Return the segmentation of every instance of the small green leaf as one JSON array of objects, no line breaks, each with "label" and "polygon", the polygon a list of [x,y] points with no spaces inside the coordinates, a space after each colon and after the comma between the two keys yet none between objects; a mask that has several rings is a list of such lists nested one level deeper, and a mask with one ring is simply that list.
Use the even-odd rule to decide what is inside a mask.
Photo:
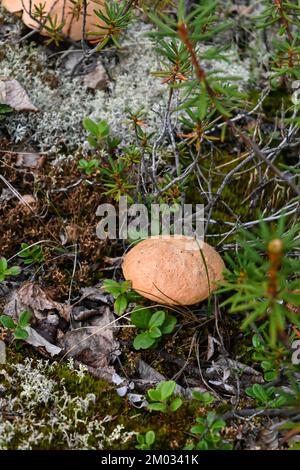
[{"label": "small green leaf", "polygon": [[272,403],[272,408],[280,408],[285,405],[287,400],[286,399],[284,396],[280,396],[276,398]]},{"label": "small green leaf", "polygon": [[193,398],[204,403],[206,406],[214,402],[215,399],[214,398],[209,392],[202,392],[194,390],[192,394]]},{"label": "small green leaf", "polygon": [[170,406],[170,410],[174,412],[178,409],[180,408],[183,403],[183,400],[179,397],[175,398],[171,403]]},{"label": "small green leaf", "polygon": [[196,425],[191,428],[191,432],[194,434],[201,434],[203,433],[205,429],[205,425],[204,424],[202,425],[203,424],[200,424]]},{"label": "small green leaf", "polygon": [[24,328],[24,327],[28,326],[31,316],[31,312],[27,311],[23,311],[20,315],[19,320],[19,326]]},{"label": "small green leaf", "polygon": [[149,327],[159,327],[164,323],[166,314],[165,313],[165,312],[161,310],[156,312],[155,312],[152,316],[149,322]]},{"label": "small green leaf", "polygon": [[148,327],[149,321],[152,315],[151,310],[138,306],[131,312],[131,320],[133,324],[137,327],[141,329],[148,329]]},{"label": "small green leaf", "polygon": [[110,131],[110,129],[108,123],[105,121],[103,120],[98,123],[98,136],[101,136],[103,138],[108,136]]},{"label": "small green leaf", "polygon": [[141,333],[136,336],[133,343],[133,347],[137,350],[143,349],[147,349],[154,345],[156,340],[155,339],[150,337],[147,332],[143,332],[145,333]]},{"label": "small green leaf", "polygon": [[261,362],[261,366],[264,370],[268,370],[273,369],[273,363],[270,361],[263,361]]},{"label": "small green leaf", "polygon": [[159,384],[159,388],[161,395],[161,400],[164,401],[168,400],[172,395],[175,389],[176,385],[175,381],[171,381],[166,381],[162,382]]},{"label": "small green leaf", "polygon": [[188,444],[184,446],[183,449],[184,450],[194,450],[195,447],[194,444]]},{"label": "small green leaf", "polygon": [[155,441],[155,435],[154,431],[151,430],[149,431],[145,434],[145,441],[148,446],[151,446]]},{"label": "small green leaf", "polygon": [[270,371],[270,370],[266,372],[265,371],[264,378],[267,382],[270,382],[274,380],[278,377],[278,373],[275,371]]},{"label": "small green leaf", "polygon": [[105,279],[103,282],[103,287],[107,288],[108,287],[119,287],[120,285],[120,283],[114,280],[110,279]]},{"label": "small green leaf", "polygon": [[160,401],[161,399],[161,395],[159,390],[157,389],[149,389],[147,393],[149,397],[152,401]]},{"label": "small green leaf", "polygon": [[226,424],[224,420],[220,419],[216,419],[218,420],[215,420],[211,427],[212,430],[216,432],[220,431],[224,428]]},{"label": "small green leaf", "polygon": [[4,328],[10,329],[14,329],[16,326],[13,320],[10,316],[5,315],[1,315],[0,317],[0,321],[2,324]]},{"label": "small green leaf", "polygon": [[92,120],[89,118],[84,118],[83,123],[84,128],[88,131],[92,133],[94,136],[98,136],[98,128],[97,123]]},{"label": "small green leaf", "polygon": [[162,403],[151,403],[147,405],[147,407],[149,410],[158,411],[165,413],[167,412],[167,405],[166,405]]},{"label": "small green leaf", "polygon": [[87,140],[91,147],[92,147],[96,148],[97,146],[97,140],[91,135],[87,137]]},{"label": "small green leaf", "polygon": [[173,331],[177,321],[176,317],[175,317],[171,315],[167,314],[165,318],[165,320],[163,324],[160,328],[162,334],[169,334]]},{"label": "small green leaf", "polygon": [[3,257],[1,258],[0,259],[0,272],[5,273],[5,272],[7,269],[8,263],[7,265],[7,260]]},{"label": "small green leaf", "polygon": [[151,327],[147,333],[150,337],[155,339],[161,337],[162,335],[162,334],[159,328],[157,327],[152,327],[152,329]]},{"label": "small green leaf", "polygon": [[122,315],[125,310],[126,310],[128,302],[126,296],[122,294],[118,296],[114,304],[114,307],[115,311],[118,315]]},{"label": "small green leaf", "polygon": [[103,289],[113,295],[114,298],[116,298],[121,294],[125,293],[129,288],[130,290],[130,282],[128,281],[120,282],[120,283],[116,281],[108,279],[107,279],[103,281]]},{"label": "small green leaf", "polygon": [[25,340],[28,338],[28,332],[24,329],[18,326],[17,326],[15,330],[14,331],[14,336],[16,339]]},{"label": "small green leaf", "polygon": [[257,348],[260,347],[261,343],[258,335],[254,335],[252,338],[252,343],[253,347]]},{"label": "small green leaf", "polygon": [[207,441],[204,439],[203,439],[199,442],[198,446],[199,450],[207,450],[209,449],[209,445]]},{"label": "small green leaf", "polygon": [[253,386],[246,389],[246,394],[251,397],[257,399],[259,402],[264,403],[268,402],[269,398],[268,394],[264,388],[259,384],[254,384]]},{"label": "small green leaf", "polygon": [[14,266],[10,268],[9,269],[8,271],[9,275],[16,276],[20,274],[21,272],[21,271],[20,267],[16,266]]}]

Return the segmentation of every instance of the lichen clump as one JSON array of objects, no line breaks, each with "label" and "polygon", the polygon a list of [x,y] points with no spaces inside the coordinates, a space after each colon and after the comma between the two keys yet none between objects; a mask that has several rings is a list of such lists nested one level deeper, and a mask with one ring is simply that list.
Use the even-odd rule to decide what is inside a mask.
[{"label": "lichen clump", "polygon": [[150,27],[139,28],[139,32],[134,29],[128,31],[128,37],[136,39],[125,40],[122,45],[124,49],[118,53],[119,60],[111,59],[106,65],[112,79],[107,91],[89,91],[80,78],[70,78],[69,74],[62,65],[57,65],[54,60],[48,58],[46,51],[43,47],[24,44],[20,46],[3,46],[4,57],[1,64],[1,75],[14,77],[24,86],[29,95],[31,100],[39,109],[39,113],[15,113],[6,120],[6,128],[14,142],[20,142],[28,138],[42,150],[49,150],[56,152],[62,149],[74,150],[85,141],[85,134],[82,125],[82,121],[85,116],[90,116],[94,119],[99,120],[103,119],[108,121],[113,132],[120,136],[124,143],[132,140],[126,121],[129,107],[134,110],[142,108],[148,116],[147,121],[147,130],[152,131],[157,128],[158,115],[150,110],[158,101],[163,105],[163,87],[160,81],[151,76],[151,71],[157,69],[158,61],[154,46],[144,35]]},{"label": "lichen clump", "polygon": [[[153,76],[152,72],[161,68],[155,46],[147,34],[151,30],[151,26],[140,22],[131,25],[122,41],[122,49],[109,56],[105,54],[100,57],[108,71],[111,80],[107,90],[89,91],[80,77],[70,79],[70,71],[65,69],[63,60],[57,59],[55,55],[49,58],[49,51],[44,47],[23,43],[19,45],[1,45],[0,39],[0,51],[4,56],[1,63],[1,75],[14,77],[25,87],[33,104],[39,108],[38,113],[14,113],[6,119],[5,126],[13,141],[17,143],[28,139],[41,150],[57,152],[63,150],[71,151],[78,148],[86,139],[82,126],[83,117],[88,116],[95,120],[106,120],[110,125],[113,133],[118,135],[124,144],[131,143],[134,138],[128,126],[128,108],[134,112],[143,109],[145,116],[145,131],[156,134],[161,125],[161,112],[167,101],[167,91],[161,80]],[[241,85],[249,80],[248,63],[241,63],[235,50],[230,53],[230,65],[225,61],[218,65],[219,72],[226,74],[230,68],[230,75],[239,76]]]},{"label": "lichen clump", "polygon": [[[56,363],[51,364],[45,360],[35,360],[27,358],[21,363],[10,364],[0,369],[0,407],[2,411],[0,418],[0,450],[15,449],[21,450],[40,449],[100,449],[111,448],[115,445],[121,446],[134,437],[136,433],[125,430],[123,424],[112,423],[113,417],[106,413],[108,408],[104,406],[102,416],[95,412],[97,397],[95,393],[77,394],[70,388],[64,379],[59,380],[53,378],[62,372],[61,367]],[[72,362],[65,367],[72,375],[73,385],[79,389],[85,374],[83,365],[79,370],[74,370]]]}]

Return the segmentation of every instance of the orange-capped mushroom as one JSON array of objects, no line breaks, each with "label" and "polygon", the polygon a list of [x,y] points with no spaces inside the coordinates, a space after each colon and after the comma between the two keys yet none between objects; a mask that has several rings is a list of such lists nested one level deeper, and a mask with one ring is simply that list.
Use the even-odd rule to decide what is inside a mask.
[{"label": "orange-capped mushroom", "polygon": [[2,1],[1,5],[4,7],[9,11],[13,13],[19,12],[23,10],[22,0],[2,0]]},{"label": "orange-capped mushroom", "polygon": [[217,282],[223,279],[222,274],[225,268],[224,262],[215,249],[205,242],[188,237],[165,236],[161,237],[153,237],[140,242],[125,255],[122,267],[125,279],[131,281],[133,289],[143,296],[156,302],[171,305],[191,305],[206,299],[216,287]]},{"label": "orange-capped mushroom", "polygon": [[[25,24],[32,29],[39,28],[40,24],[34,18],[36,9],[41,3],[43,6],[43,13],[50,16],[52,20],[55,20],[57,25],[64,23],[64,25],[60,32],[65,36],[76,41],[82,39],[83,25],[83,8],[79,1],[79,10],[72,0],[43,0],[43,2],[40,0],[2,0],[2,5],[9,11],[13,13],[23,11],[22,19]],[[88,33],[93,32],[101,32],[98,26],[104,25],[100,18],[95,14],[95,10],[104,10],[105,0],[89,0],[87,7],[87,12],[85,30],[88,40]],[[44,27],[40,34],[50,36]],[[49,27],[49,21],[44,25]],[[96,39],[93,36],[93,41]]]}]

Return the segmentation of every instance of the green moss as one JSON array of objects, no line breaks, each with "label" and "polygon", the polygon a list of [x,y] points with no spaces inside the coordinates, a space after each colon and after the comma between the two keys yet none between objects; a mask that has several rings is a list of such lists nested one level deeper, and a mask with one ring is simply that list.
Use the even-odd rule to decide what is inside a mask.
[{"label": "green moss", "polygon": [[[5,389],[5,399],[3,409],[3,414],[0,418],[0,447],[11,449],[29,448],[36,449],[52,449],[81,448],[134,449],[136,444],[135,433],[144,433],[151,429],[156,433],[155,447],[159,449],[182,448],[186,441],[186,436],[199,412],[199,406],[194,402],[185,402],[181,408],[171,416],[132,407],[126,398],[120,398],[110,383],[96,379],[88,373],[80,373],[67,363],[59,364],[41,360],[32,349],[25,347],[19,353],[9,346],[7,364],[1,367],[1,382]],[[96,429],[102,422],[105,432]],[[113,440],[114,433],[121,434],[119,439]],[[12,410],[16,415],[10,420]]]}]

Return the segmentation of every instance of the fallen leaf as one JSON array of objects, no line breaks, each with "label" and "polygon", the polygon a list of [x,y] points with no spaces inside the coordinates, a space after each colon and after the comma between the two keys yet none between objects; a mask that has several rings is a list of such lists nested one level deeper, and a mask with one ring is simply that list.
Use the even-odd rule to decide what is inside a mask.
[{"label": "fallen leaf", "polygon": [[98,303],[104,303],[109,305],[111,304],[110,297],[103,289],[102,284],[99,284],[99,286],[92,287],[88,287],[80,289],[80,293],[82,294],[80,301],[84,301],[86,298],[86,300]]},{"label": "fallen leaf", "polygon": [[32,328],[31,327],[27,327],[26,329],[29,335],[27,339],[26,340],[27,343],[38,348],[43,347],[41,348],[45,348],[46,352],[53,356],[57,355],[61,353],[62,349],[54,345],[49,342]]},{"label": "fallen leaf", "polygon": [[[104,380],[108,382],[112,383],[112,377],[115,372],[114,368],[113,367],[101,368],[96,368],[86,365],[86,368],[87,366],[89,372],[95,377],[99,379]],[[75,366],[77,366],[81,363],[80,362],[75,360],[74,363]]]},{"label": "fallen leaf", "polygon": [[216,343],[219,347],[220,345],[219,341],[215,339],[215,338],[210,335],[208,335],[208,341],[207,356],[207,360],[210,360],[214,354],[215,350],[214,344],[215,345]]},{"label": "fallen leaf", "polygon": [[98,62],[95,68],[91,72],[86,75],[84,79],[84,83],[86,87],[95,90],[103,90],[107,87],[109,79],[106,71],[104,67],[101,62]]},{"label": "fallen leaf", "polygon": [[71,306],[62,304],[51,299],[45,291],[37,284],[28,281],[23,284],[20,289],[12,293],[8,303],[4,306],[4,313],[17,320],[21,312],[25,310],[30,310],[35,318],[41,320],[45,318],[45,312],[56,310],[62,318],[69,322],[70,318]]},{"label": "fallen leaf", "polygon": [[35,169],[40,169],[44,164],[46,160],[46,158],[43,154],[43,156],[37,153],[33,153],[26,152],[22,153],[19,153],[17,158],[16,165],[17,167]]},{"label": "fallen leaf", "polygon": [[[135,381],[135,383],[140,389],[149,388],[150,385],[154,386],[158,383],[162,381],[166,380],[166,377],[145,362],[141,359],[139,359],[137,367],[138,368],[138,372],[141,378],[144,382],[143,384],[139,381]],[[183,396],[188,399],[191,399],[192,395],[191,390],[180,385],[176,384],[174,394]]]},{"label": "fallen leaf", "polygon": [[279,447],[279,431],[278,429],[279,427],[275,420],[272,420],[260,430],[259,435],[258,444],[262,450],[277,450]]},{"label": "fallen leaf", "polygon": [[53,344],[57,344],[57,337],[59,322],[59,318],[57,314],[54,314],[50,312],[45,319],[36,321],[34,325],[35,330],[48,341]]},{"label": "fallen leaf", "polygon": [[80,228],[78,225],[74,224],[69,224],[62,230],[60,234],[60,238],[62,245],[66,245],[68,243],[77,241],[80,233]]},{"label": "fallen leaf", "polygon": [[25,90],[16,79],[5,77],[0,77],[0,103],[4,104],[9,106],[17,111],[31,111],[36,112],[40,110],[32,104]]},{"label": "fallen leaf", "polygon": [[[65,335],[64,342],[64,348],[68,357],[74,357],[85,364],[94,368],[106,369],[111,367],[111,364],[115,359],[119,352],[118,350],[119,346],[118,342],[115,340],[114,335],[116,328],[114,321],[114,317],[108,306],[105,312],[100,318],[97,318],[97,326],[81,328],[69,331]],[[115,373],[114,372],[113,368],[110,369]]]},{"label": "fallen leaf", "polygon": [[[94,317],[103,313],[101,310],[95,309],[87,309],[83,307],[79,306],[80,307],[74,307],[72,311],[72,315],[74,320],[78,322],[80,322],[88,320]],[[105,309],[105,306],[102,307]]]}]

